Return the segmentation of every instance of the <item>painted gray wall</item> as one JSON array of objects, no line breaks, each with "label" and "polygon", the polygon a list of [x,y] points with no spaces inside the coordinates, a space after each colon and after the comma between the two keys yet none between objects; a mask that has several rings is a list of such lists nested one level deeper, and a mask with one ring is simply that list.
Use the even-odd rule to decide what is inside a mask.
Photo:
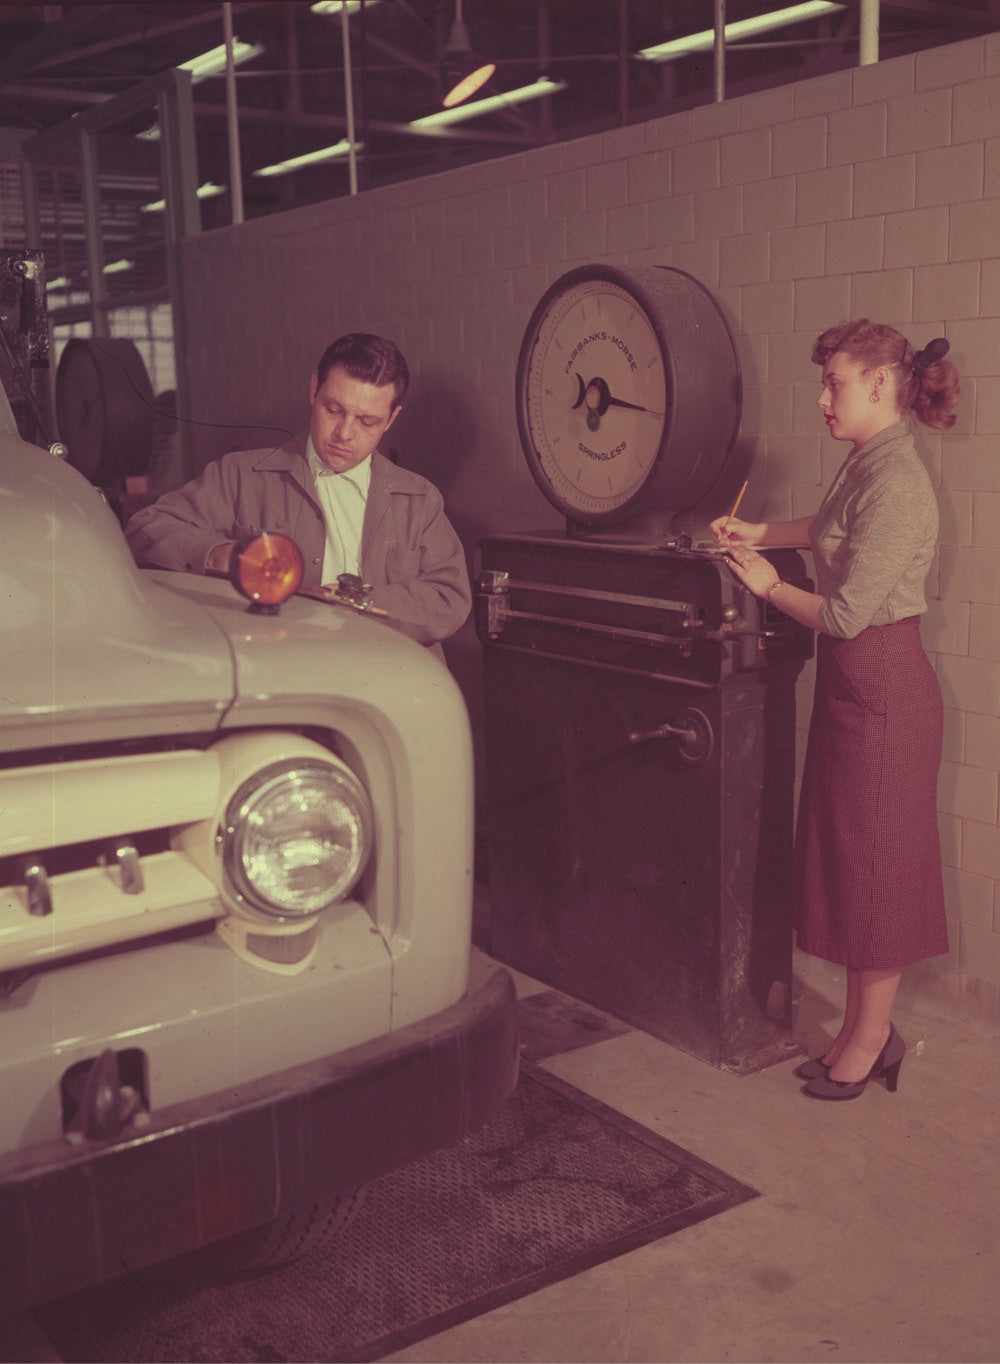
[{"label": "painted gray wall", "polygon": [[[688,271],[716,295],[737,338],[746,383],[739,456],[750,462],[748,518],[798,516],[813,511],[844,453],[822,430],[810,344],[823,326],[863,314],[898,325],[917,346],[945,333],[963,379],[964,401],[957,429],[941,436],[921,427],[919,444],[939,494],[943,529],[923,635],[945,692],[947,727],[939,800],[952,936],[952,953],[925,969],[926,984],[1000,1017],[1000,830],[997,826],[1000,753],[1000,467],[1000,34],[759,93],[653,121],[205,234],[185,243],[183,269],[189,332],[184,350],[195,416],[228,427],[197,434],[196,461],[270,441],[273,434],[236,426],[303,426],[309,376],[328,339],[352,329],[378,331],[398,341],[413,367],[413,395],[391,434],[401,462],[429,475],[444,492],[454,522],[470,549],[481,534],[557,526],[560,519],[535,487],[520,451],[514,413],[514,374],[522,333],[538,297],[558,275],[586,261],[667,265]],[[470,623],[448,651],[478,729],[480,651]],[[807,723],[812,678],[808,668],[800,684],[799,729]],[[724,509],[730,489],[722,487],[704,517]]]}]

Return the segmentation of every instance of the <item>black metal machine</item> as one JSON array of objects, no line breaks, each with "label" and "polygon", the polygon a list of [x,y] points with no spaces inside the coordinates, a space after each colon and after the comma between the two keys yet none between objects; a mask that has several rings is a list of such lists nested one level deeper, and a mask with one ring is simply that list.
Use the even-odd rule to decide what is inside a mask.
[{"label": "black metal machine", "polygon": [[49,364],[49,338],[45,290],[45,263],[43,254],[38,251],[0,249],[0,382],[8,396],[18,432],[23,440],[41,445],[51,444],[42,408],[39,375]]},{"label": "black metal machine", "polygon": [[[811,633],[742,588],[715,547],[696,547],[673,527],[676,513],[704,503],[727,472],[740,420],[742,382],[735,344],[717,303],[695,279],[675,269],[594,265],[571,270],[545,291],[526,329],[517,370],[517,428],[532,477],[567,521],[567,532],[489,537],[481,542],[475,617],[484,657],[491,951],[497,958],[717,1065],[751,1071],[787,1054],[789,1048],[792,941],[790,916],[796,677],[812,646]],[[796,552],[769,553],[783,580],[806,584],[804,563]]]},{"label": "black metal machine", "polygon": [[[790,910],[795,679],[811,649],[810,633],[743,589],[717,554],[670,548],[638,550],[556,536],[500,536],[482,541],[476,612],[485,655],[491,950],[497,958],[721,1067],[754,1070],[789,1053],[791,948]],[[784,580],[808,586],[802,560],[793,550],[768,555]]]}]

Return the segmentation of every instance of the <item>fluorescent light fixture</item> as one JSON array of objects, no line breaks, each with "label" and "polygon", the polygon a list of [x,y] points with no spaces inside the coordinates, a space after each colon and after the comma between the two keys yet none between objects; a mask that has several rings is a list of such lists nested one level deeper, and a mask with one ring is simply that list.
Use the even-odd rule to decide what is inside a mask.
[{"label": "fluorescent light fixture", "polygon": [[[318,14],[339,17],[346,3],[347,15],[353,15],[361,9],[361,0],[316,0],[310,7],[311,11]],[[365,9],[371,8],[379,0],[365,0]]]},{"label": "fluorescent light fixture", "polygon": [[160,130],[158,124],[153,123],[150,127],[139,132],[134,135],[137,140],[152,141],[156,141],[160,140]]},{"label": "fluorescent light fixture", "polygon": [[70,279],[64,276],[59,276],[46,283],[46,291],[64,290],[70,287],[71,283]]},{"label": "fluorescent light fixture", "polygon": [[[270,177],[288,173],[309,165],[322,163],[338,159],[349,154],[351,147],[349,140],[343,138],[340,142],[324,148],[257,169],[252,174],[258,177]],[[360,150],[362,144],[355,144],[356,149]]]},{"label": "fluorescent light fixture", "polygon": [[[196,191],[196,196],[200,201],[216,197],[225,193],[225,188],[210,181],[202,184]],[[162,199],[142,206],[140,212],[148,213],[163,212],[166,207],[166,201]]]},{"label": "fluorescent light fixture", "polygon": [[[194,83],[225,71],[227,63],[227,45],[223,44],[189,61],[177,64],[179,69],[189,71]],[[246,44],[235,38],[233,45],[233,57],[234,65],[239,65],[261,54],[265,50],[261,44]]]},{"label": "fluorescent light fixture", "polygon": [[429,130],[474,118],[516,104],[558,93],[566,88],[566,82],[554,80],[548,77],[542,77],[538,81],[505,93],[439,111],[410,122],[407,127],[416,131]]},{"label": "fluorescent light fixture", "polygon": [[[845,9],[847,4],[826,0],[806,0],[806,2],[793,5],[760,16],[726,24],[724,29],[725,43],[730,44],[781,27],[825,16]],[[640,58],[656,62],[673,60],[693,52],[713,49],[715,38],[713,29],[700,32],[640,50],[635,55]]]},{"label": "fluorescent light fixture", "polygon": [[123,258],[113,262],[110,262],[103,267],[103,273],[107,275],[127,272],[135,268],[134,262],[125,258]]}]

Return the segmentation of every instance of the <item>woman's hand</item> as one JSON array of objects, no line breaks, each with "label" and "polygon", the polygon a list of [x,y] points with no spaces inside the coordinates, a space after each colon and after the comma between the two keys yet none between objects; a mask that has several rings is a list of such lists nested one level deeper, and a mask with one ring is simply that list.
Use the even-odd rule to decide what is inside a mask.
[{"label": "woman's hand", "polygon": [[709,528],[717,543],[727,548],[760,544],[767,528],[765,523],[750,523],[726,516],[720,516],[711,522]]},{"label": "woman's hand", "polygon": [[710,529],[718,544],[728,551],[728,563],[734,574],[754,595],[763,596],[780,580],[777,572],[767,560],[750,547],[760,542],[767,529],[766,524],[746,522],[723,515],[710,523]]},{"label": "woman's hand", "polygon": [[778,573],[770,562],[754,550],[743,545],[729,545],[728,564],[735,576],[757,597],[766,597],[768,593],[780,580]]}]

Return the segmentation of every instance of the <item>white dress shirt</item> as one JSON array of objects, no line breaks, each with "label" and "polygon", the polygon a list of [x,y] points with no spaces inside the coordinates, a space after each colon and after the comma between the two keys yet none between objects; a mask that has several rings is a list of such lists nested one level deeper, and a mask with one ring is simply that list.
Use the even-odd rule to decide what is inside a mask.
[{"label": "white dress shirt", "polygon": [[326,539],[322,575],[322,585],[335,585],[341,572],[361,576],[360,557],[363,523],[371,476],[371,456],[352,469],[340,472],[329,469],[317,456],[310,436],[307,440],[307,456],[310,469],[313,475],[326,528]]}]

